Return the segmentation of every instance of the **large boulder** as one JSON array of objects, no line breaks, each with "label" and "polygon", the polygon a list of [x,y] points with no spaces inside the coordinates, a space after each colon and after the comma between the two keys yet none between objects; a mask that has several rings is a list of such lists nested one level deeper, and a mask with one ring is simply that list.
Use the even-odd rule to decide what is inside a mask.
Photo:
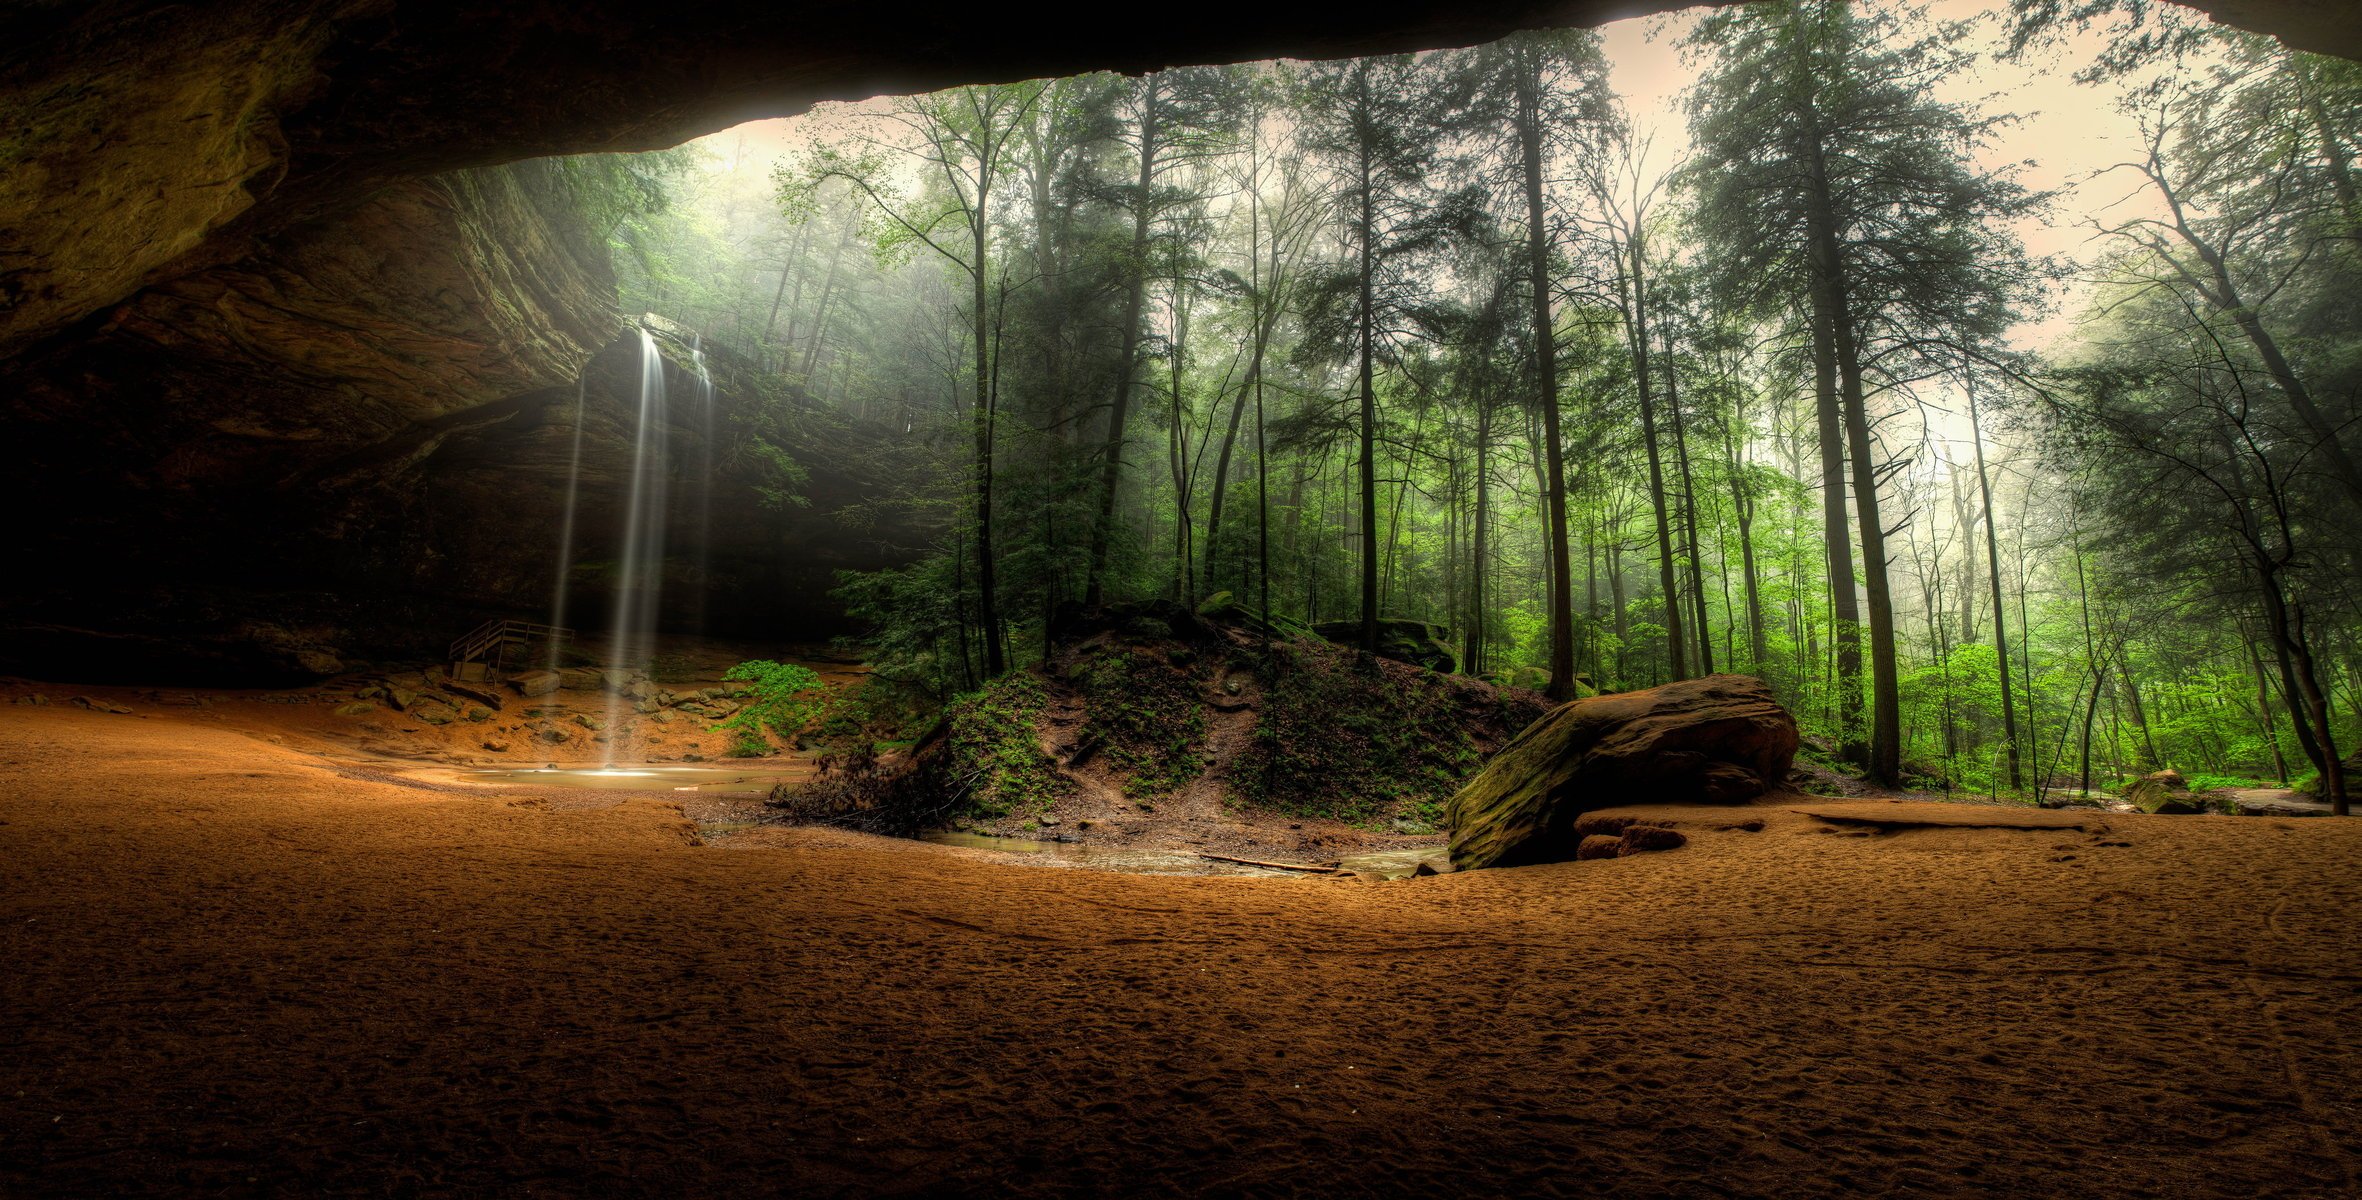
[{"label": "large boulder", "polygon": [[1718,675],[1637,691],[1573,701],[1554,709],[1521,733],[1453,796],[1447,805],[1451,858],[1456,870],[1572,860],[1581,848],[1575,820],[1587,811],[1635,803],[1741,803],[1754,799],[1783,781],[1798,746],[1798,727],[1761,681],[1745,676]]},{"label": "large boulder", "polygon": [[[1377,624],[1377,643],[1374,653],[1379,657],[1449,674],[1457,668],[1457,656],[1447,643],[1448,630],[1439,625],[1400,618],[1381,618]],[[1362,624],[1357,620],[1317,622],[1312,628],[1320,637],[1338,645],[1359,646]]]},{"label": "large boulder", "polygon": [[2141,812],[2162,815],[2185,815],[2201,813],[2207,810],[2204,801],[2191,793],[2185,779],[2176,771],[2168,769],[2148,774],[2128,785],[2125,790],[2125,799]]}]

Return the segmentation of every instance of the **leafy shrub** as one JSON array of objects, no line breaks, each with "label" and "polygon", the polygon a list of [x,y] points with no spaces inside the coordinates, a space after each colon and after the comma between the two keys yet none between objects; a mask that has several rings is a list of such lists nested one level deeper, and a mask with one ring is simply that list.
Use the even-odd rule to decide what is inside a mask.
[{"label": "leafy shrub", "polygon": [[991,681],[978,691],[959,698],[948,709],[946,743],[938,788],[947,791],[957,809],[978,817],[992,817],[1044,809],[1068,786],[1038,742],[1036,728],[1047,699],[1041,678],[1029,671],[1017,671]]},{"label": "leafy shrub", "polygon": [[747,683],[749,692],[745,706],[713,728],[734,735],[729,754],[739,757],[760,757],[773,750],[765,731],[791,739],[827,707],[819,675],[806,667],[767,660],[752,660],[735,665],[722,677],[726,682]]}]

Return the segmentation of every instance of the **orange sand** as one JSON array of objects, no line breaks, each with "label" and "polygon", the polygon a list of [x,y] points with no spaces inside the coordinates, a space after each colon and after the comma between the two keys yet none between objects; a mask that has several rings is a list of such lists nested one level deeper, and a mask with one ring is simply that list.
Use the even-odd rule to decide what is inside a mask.
[{"label": "orange sand", "polygon": [[182,712],[7,708],[0,727],[0,1196],[156,1193],[682,1195],[1014,1193],[2185,1196],[2356,1195],[2362,1152],[2362,821],[2072,815],[2080,829],[1904,828],[1832,824],[1798,812],[1908,814],[1931,806],[1824,800],[1748,811],[1658,810],[1691,835],[1687,849],[1630,858],[1398,882],[1137,876],[1005,866],[987,856],[836,833],[797,833],[775,848],[699,849],[667,800],[606,794],[580,804],[388,780]]}]

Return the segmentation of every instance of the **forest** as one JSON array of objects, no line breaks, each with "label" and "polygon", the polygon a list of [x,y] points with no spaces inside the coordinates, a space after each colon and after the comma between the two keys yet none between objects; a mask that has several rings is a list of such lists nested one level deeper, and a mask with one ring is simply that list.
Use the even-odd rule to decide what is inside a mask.
[{"label": "forest", "polygon": [[[844,580],[882,672],[941,699],[1026,662],[1062,603],[1228,593],[1273,621],[1424,621],[1447,627],[1463,671],[1568,697],[1732,670],[1765,678],[1832,755],[1879,781],[2032,798],[2172,765],[2197,776],[2304,783],[2338,797],[2362,687],[2362,477],[2355,464],[2362,232],[2354,163],[2362,81],[2353,64],[2285,50],[2267,39],[2167,20],[2082,62],[2076,83],[2137,132],[2136,155],[2103,171],[2121,204],[2072,212],[1996,154],[2014,120],[1996,101],[1947,99],[1985,53],[2040,56],[2057,31],[1974,29],[1905,9],[1795,3],[1714,12],[1684,32],[1686,149],[1671,155],[1614,92],[1596,32],[1535,33],[1464,51],[974,86],[851,109],[764,168],[726,133],[665,154],[570,160],[609,195],[627,302],[758,354],[782,421],[862,420],[900,431],[892,461],[873,465],[940,534],[916,566]],[[2030,254],[2017,231],[2029,223],[2079,227],[2081,259]],[[2040,348],[2013,334],[2062,304],[2068,333]]]}]

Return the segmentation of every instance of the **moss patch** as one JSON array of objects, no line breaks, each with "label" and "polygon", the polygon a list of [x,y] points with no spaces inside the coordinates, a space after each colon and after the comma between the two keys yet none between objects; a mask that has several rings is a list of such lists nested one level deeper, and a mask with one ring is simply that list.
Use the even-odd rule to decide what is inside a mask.
[{"label": "moss patch", "polygon": [[1205,711],[1194,661],[1178,648],[1162,659],[1141,650],[1121,649],[1082,660],[1073,671],[1087,707],[1086,741],[1097,744],[1107,759],[1125,773],[1125,795],[1148,798],[1169,793],[1196,778],[1204,768]]},{"label": "moss patch", "polygon": [[1039,746],[1036,733],[1047,699],[1042,679],[1028,670],[1003,676],[954,702],[946,711],[947,730],[943,768],[947,785],[956,789],[955,812],[986,818],[1044,810],[1071,786],[1057,774],[1055,762]]},{"label": "moss patch", "polygon": [[1229,771],[1238,800],[1295,815],[1334,818],[1363,824],[1398,815],[1433,824],[1441,822],[1443,802],[1482,764],[1485,744],[1495,745],[1540,715],[1546,706],[1534,700],[1428,672],[1357,660],[1355,656],[1297,645],[1277,645],[1259,667],[1264,696],[1253,742]]}]

